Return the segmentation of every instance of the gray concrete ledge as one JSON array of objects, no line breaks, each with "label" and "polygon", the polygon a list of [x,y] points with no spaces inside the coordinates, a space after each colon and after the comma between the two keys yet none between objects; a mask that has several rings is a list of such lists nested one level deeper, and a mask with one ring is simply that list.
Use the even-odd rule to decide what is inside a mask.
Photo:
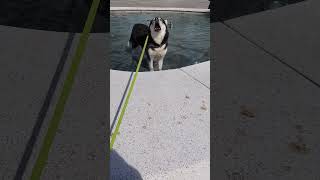
[{"label": "gray concrete ledge", "polygon": [[208,8],[209,2],[208,0],[196,0],[198,1],[190,0],[167,0],[163,1],[153,0],[111,0],[110,3],[110,7],[163,7],[170,8],[174,7],[181,8],[201,8],[205,9]]},{"label": "gray concrete ledge", "polygon": [[186,12],[190,12],[207,13],[211,11],[209,9],[195,8],[176,8],[158,7],[110,7],[110,10],[113,11],[169,11]]}]

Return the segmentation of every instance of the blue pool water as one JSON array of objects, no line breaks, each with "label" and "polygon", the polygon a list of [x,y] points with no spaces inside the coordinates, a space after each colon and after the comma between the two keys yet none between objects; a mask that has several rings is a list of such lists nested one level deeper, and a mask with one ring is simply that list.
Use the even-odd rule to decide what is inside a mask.
[{"label": "blue pool water", "polygon": [[[111,12],[110,19],[112,41],[111,68],[116,70],[133,71],[135,67],[132,64],[132,60],[131,51],[127,49],[127,43],[129,39],[132,28],[135,23],[141,23],[148,24],[148,20],[149,20],[156,16],[159,16],[166,19],[173,24],[172,28],[168,30],[170,34],[168,50],[163,65],[163,70],[170,69],[174,69],[203,62],[209,60],[210,32],[209,13],[166,12]],[[140,71],[144,71],[148,69],[142,67]]]}]

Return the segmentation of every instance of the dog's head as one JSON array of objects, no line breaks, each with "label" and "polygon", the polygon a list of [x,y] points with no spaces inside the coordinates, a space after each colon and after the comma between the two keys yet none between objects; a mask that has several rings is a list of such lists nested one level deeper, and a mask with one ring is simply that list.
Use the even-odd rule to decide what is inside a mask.
[{"label": "dog's head", "polygon": [[163,19],[160,17],[157,17],[153,18],[150,22],[149,27],[151,32],[154,33],[166,32],[167,28],[168,21]]}]

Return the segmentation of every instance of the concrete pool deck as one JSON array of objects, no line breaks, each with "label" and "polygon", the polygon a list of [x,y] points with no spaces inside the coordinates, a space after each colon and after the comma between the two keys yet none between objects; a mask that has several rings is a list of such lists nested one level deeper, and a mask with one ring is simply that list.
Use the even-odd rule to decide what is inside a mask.
[{"label": "concrete pool deck", "polygon": [[[55,32],[26,29],[4,26],[0,26],[0,37],[2,41],[0,48],[1,65],[0,69],[2,86],[0,88],[0,110],[0,179],[13,179],[38,115],[41,110],[51,82],[56,70],[58,63],[63,56],[68,39],[71,33]],[[106,166],[107,136],[106,131],[108,127],[107,120],[107,112],[105,108],[105,98],[107,76],[105,69],[99,68],[107,64],[100,59],[108,59],[107,44],[108,34],[102,33],[90,34],[86,51],[84,55],[69,99],[55,139],[49,155],[48,163],[41,178],[46,179],[83,179],[87,178],[100,179],[107,177]],[[22,179],[28,179],[38,153],[50,121],[67,72],[69,68],[72,55],[79,38],[79,34],[75,34],[66,58],[66,63],[46,115],[41,129],[25,172]]]},{"label": "concrete pool deck", "polygon": [[[157,179],[161,176],[181,168],[193,169],[195,178],[198,172],[198,178],[203,179],[201,175],[209,177],[210,171],[209,169],[210,155],[210,61],[178,69],[149,73],[151,72],[140,72],[122,124],[113,149],[119,154],[132,166],[138,170],[144,180],[152,177]],[[113,120],[131,73],[127,72],[111,70],[110,79],[110,120]],[[116,167],[116,162],[112,157],[110,162],[112,178],[127,175],[130,176],[131,172],[124,172]],[[186,171],[176,171],[175,176],[182,175]],[[207,165],[200,167],[196,165],[200,163]]]},{"label": "concrete pool deck", "polygon": [[320,90],[319,86],[320,78],[320,54],[318,49],[320,45],[320,23],[318,19],[320,15],[319,7],[320,2],[315,0],[310,0],[303,2],[272,10],[262,12],[237,18],[220,23],[213,24],[213,55],[214,59],[213,70],[213,87],[215,91],[213,113],[214,136],[212,140],[213,150],[215,154],[212,163],[216,177],[222,179],[257,179],[261,180],[278,179],[319,179],[320,175],[318,167],[320,147],[318,139],[320,130]]}]

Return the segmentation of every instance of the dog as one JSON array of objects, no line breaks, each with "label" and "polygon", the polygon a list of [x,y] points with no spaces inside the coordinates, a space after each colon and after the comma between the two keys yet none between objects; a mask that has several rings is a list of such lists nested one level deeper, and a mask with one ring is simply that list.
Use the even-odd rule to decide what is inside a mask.
[{"label": "dog", "polygon": [[169,36],[168,25],[168,21],[160,17],[155,17],[150,21],[149,26],[142,24],[135,24],[132,29],[131,35],[128,43],[129,47],[133,50],[139,47],[142,49],[144,45],[146,37],[149,36],[149,39],[147,43],[145,53],[146,51],[147,58],[144,58],[143,61],[147,61],[143,63],[147,65],[150,71],[158,70],[162,70],[163,62],[168,49],[168,40]]}]

